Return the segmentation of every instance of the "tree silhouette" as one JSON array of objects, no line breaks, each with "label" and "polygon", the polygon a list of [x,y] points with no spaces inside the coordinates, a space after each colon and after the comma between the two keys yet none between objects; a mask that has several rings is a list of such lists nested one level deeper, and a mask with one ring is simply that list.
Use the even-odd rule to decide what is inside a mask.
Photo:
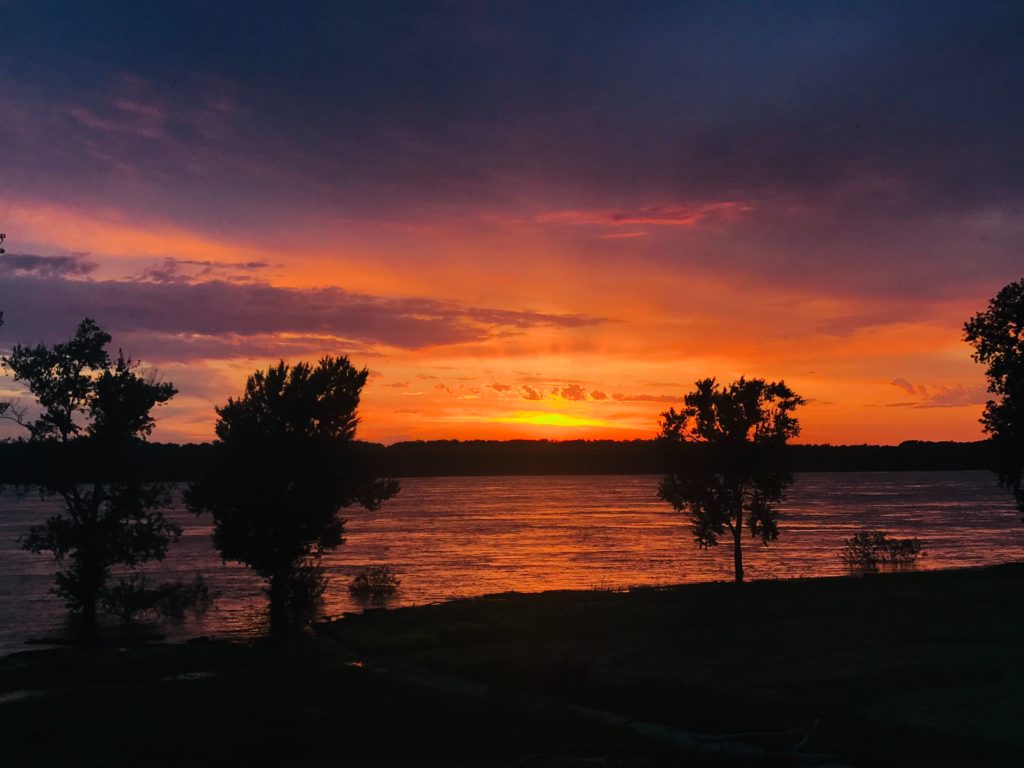
[{"label": "tree silhouette", "polygon": [[799,424],[792,412],[805,402],[783,383],[741,378],[727,386],[719,386],[713,378],[696,381],[695,389],[684,397],[685,408],[677,412],[673,407],[663,414],[661,439],[673,449],[674,471],[660,482],[659,497],[691,516],[698,545],[703,548],[717,546],[719,537],[729,531],[733,540],[735,581],[743,582],[742,536],[744,528],[766,544],[778,537],[776,505],[784,499],[784,492],[793,477],[785,468],[781,450],[789,439],[799,434]]},{"label": "tree silhouette", "polygon": [[973,359],[985,365],[989,392],[997,397],[987,402],[981,419],[985,432],[991,435],[994,448],[994,469],[1001,485],[1012,491],[1019,511],[1024,515],[1024,279],[1005,286],[989,303],[988,308],[964,323],[965,340],[975,348]]},{"label": "tree silhouette", "polygon": [[[3,247],[3,243],[6,238],[6,234],[0,232],[0,255],[5,254],[5,250]],[[0,326],[4,325],[3,324],[3,311],[0,311]],[[0,405],[0,414],[7,410]]]},{"label": "tree silhouette", "polygon": [[16,381],[24,383],[37,402],[39,415],[29,420],[22,409],[9,408],[8,415],[29,430],[30,441],[40,444],[43,454],[29,483],[45,495],[61,497],[64,511],[31,528],[22,543],[26,551],[52,553],[59,566],[55,590],[79,617],[84,635],[91,638],[95,630],[97,609],[114,567],[132,568],[151,559],[162,559],[170,543],[180,537],[180,530],[164,518],[161,509],[171,501],[166,486],[138,481],[132,466],[133,449],[148,437],[154,427],[153,408],[170,400],[177,390],[171,385],[140,374],[137,364],[121,353],[113,361],[105,350],[112,338],[90,319],[84,319],[69,342],[31,347],[17,345],[3,361]]},{"label": "tree silhouette", "polygon": [[214,525],[213,542],[225,561],[244,562],[268,583],[272,631],[290,629],[322,592],[326,582],[318,562],[323,553],[342,545],[345,520],[338,515],[341,509],[357,503],[372,511],[399,491],[398,481],[379,478],[352,448],[358,422],[356,411],[369,371],[355,369],[346,357],[325,357],[315,367],[303,362],[290,367],[283,362],[249,377],[244,394],[218,409],[217,437],[212,464],[205,478],[191,486],[186,499],[194,513],[211,512]]}]

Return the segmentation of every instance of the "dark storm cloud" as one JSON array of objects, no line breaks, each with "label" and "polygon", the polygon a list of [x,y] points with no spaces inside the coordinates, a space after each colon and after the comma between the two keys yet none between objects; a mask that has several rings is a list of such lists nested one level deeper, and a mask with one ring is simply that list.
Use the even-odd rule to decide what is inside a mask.
[{"label": "dark storm cloud", "polygon": [[277,334],[294,334],[307,337],[328,337],[367,346],[382,345],[405,348],[418,348],[483,340],[497,334],[523,332],[536,327],[576,328],[604,322],[599,318],[585,315],[563,315],[474,307],[420,298],[385,298],[349,292],[338,288],[308,289],[281,288],[259,283],[241,283],[213,280],[196,283],[171,282],[70,280],[61,278],[0,277],[0,305],[5,309],[7,322],[3,332],[24,341],[38,339],[50,341],[64,337],[83,316],[90,316],[113,333],[148,334],[180,336],[176,343],[186,355],[189,344],[195,344],[195,356],[211,356],[215,350],[240,349],[251,355],[255,338],[262,349],[269,342],[276,350],[283,343]]},{"label": "dark storm cloud", "polygon": [[[309,3],[301,8],[227,3],[107,4],[23,3],[3,9],[0,153],[5,195],[80,208],[106,205],[125,220],[154,218],[229,241],[271,238],[287,246],[293,233],[351,223],[502,221],[585,244],[589,270],[630,257],[641,271],[711,272],[720,279],[856,300],[883,297],[900,317],[911,317],[921,301],[989,293],[1019,275],[1024,238],[1024,120],[1020,83],[1024,81],[1024,3],[824,3],[811,1],[767,4],[695,3]],[[259,280],[259,270],[210,271],[177,265],[153,267],[147,280]],[[894,318],[862,313],[823,320],[818,330],[841,336]],[[367,242],[376,246],[395,231],[376,228]]]},{"label": "dark storm cloud", "polygon": [[[275,4],[66,4],[41,2],[6,6],[0,62],[11,75],[7,100],[18,106],[3,130],[5,170],[30,190],[43,191],[43,173],[61,167],[63,178],[91,184],[118,172],[157,186],[165,210],[206,224],[239,225],[286,203],[295,211],[316,200],[342,206],[348,214],[430,208],[438,204],[506,204],[519,199],[525,188],[554,184],[577,201],[613,197],[621,203],[756,202],[783,194],[818,200],[822,192],[884,178],[899,188],[872,201],[933,211],[1021,200],[1024,157],[1024,113],[1019,109],[1024,60],[1020,35],[1024,6],[1012,3],[786,3],[772,4],[587,2],[583,3],[311,3],[299,9]],[[110,193],[125,207],[147,203],[122,184]]]}]

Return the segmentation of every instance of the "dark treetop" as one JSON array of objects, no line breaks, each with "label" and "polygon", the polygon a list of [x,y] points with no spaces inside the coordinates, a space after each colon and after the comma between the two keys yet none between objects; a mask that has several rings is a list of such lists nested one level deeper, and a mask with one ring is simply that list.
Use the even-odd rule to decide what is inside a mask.
[{"label": "dark treetop", "polygon": [[987,309],[976,315],[965,324],[965,339],[975,347],[974,359],[986,366],[989,392],[996,397],[987,402],[982,419],[985,430],[993,439],[992,462],[1001,483],[1012,490],[1019,509],[1024,515],[1024,279],[1005,286],[991,301]]},{"label": "dark treetop", "polygon": [[719,537],[728,532],[733,539],[736,582],[743,581],[742,536],[744,528],[765,544],[778,538],[777,506],[793,479],[781,453],[788,440],[799,434],[799,424],[792,412],[805,401],[781,382],[742,378],[726,386],[719,386],[713,378],[698,381],[694,390],[684,397],[685,408],[677,412],[673,407],[663,415],[662,438],[670,449],[679,446],[700,446],[700,451],[678,452],[672,471],[661,483],[658,494],[676,509],[690,514],[697,543],[703,548],[717,545]]}]

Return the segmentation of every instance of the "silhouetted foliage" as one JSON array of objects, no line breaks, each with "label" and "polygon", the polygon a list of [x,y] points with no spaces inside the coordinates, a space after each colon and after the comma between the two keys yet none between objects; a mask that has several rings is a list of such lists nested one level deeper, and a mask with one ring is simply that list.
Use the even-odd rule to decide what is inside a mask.
[{"label": "silhouetted foliage", "polygon": [[844,546],[840,553],[843,560],[852,568],[862,568],[875,571],[881,565],[904,567],[915,563],[922,551],[922,545],[919,539],[891,539],[884,531],[874,530],[860,531],[844,541]]},{"label": "silhouetted foliage", "polygon": [[356,600],[372,604],[380,604],[396,593],[401,583],[401,579],[386,565],[368,568],[357,574],[349,585],[349,591]]},{"label": "silhouetted foliage", "polygon": [[345,520],[338,515],[341,509],[357,503],[372,510],[399,491],[397,480],[379,478],[353,445],[358,420],[355,412],[369,371],[355,369],[346,357],[325,357],[314,367],[304,362],[291,367],[283,363],[249,376],[244,394],[218,409],[217,440],[207,475],[188,490],[187,503],[196,514],[208,512],[213,516],[215,545],[225,561],[239,561],[249,566],[268,583],[272,629],[286,629],[309,611],[309,604],[322,594],[325,582],[319,563],[322,553],[342,545]]},{"label": "silhouetted foliage", "polygon": [[131,623],[143,618],[160,619],[176,623],[181,623],[189,612],[201,613],[207,610],[217,595],[211,592],[202,576],[197,574],[191,582],[169,582],[150,586],[144,574],[133,573],[105,590],[102,600],[104,611],[120,618],[125,623]]},{"label": "silhouetted foliage", "polygon": [[987,401],[981,421],[986,432],[991,435],[993,443],[993,467],[1002,485],[1013,492],[1020,513],[1024,514],[1024,279],[1005,286],[990,302],[987,309],[971,318],[964,326],[966,340],[975,348],[974,359],[986,366],[988,389],[997,398]]},{"label": "silhouetted foliage", "polygon": [[[3,243],[7,238],[6,234],[0,231],[0,256],[3,256],[6,252],[3,248]],[[6,403],[0,403],[0,414],[2,414],[8,409],[4,408]],[[4,311],[0,310],[0,326],[4,325],[3,324],[3,312]]]},{"label": "silhouetted foliage", "polygon": [[96,612],[113,568],[131,568],[150,560],[163,558],[169,545],[180,536],[180,529],[166,520],[161,511],[171,500],[166,486],[141,482],[124,459],[153,431],[152,408],[167,402],[177,392],[172,385],[141,374],[136,363],[121,354],[113,361],[105,350],[112,338],[90,319],[85,319],[68,342],[30,347],[17,345],[3,361],[17,382],[24,383],[37,402],[38,415],[32,420],[22,408],[9,408],[10,417],[27,429],[38,452],[31,483],[45,495],[61,498],[64,511],[31,528],[21,544],[34,553],[51,552],[59,565],[55,591],[64,598],[69,608],[80,616],[86,637],[95,630]]},{"label": "silhouetted foliage", "polygon": [[685,408],[678,412],[673,408],[663,414],[661,439],[673,449],[675,469],[660,484],[659,495],[677,510],[687,512],[693,522],[696,541],[701,548],[715,546],[727,530],[733,538],[735,580],[743,581],[742,536],[744,528],[766,544],[778,537],[776,505],[784,499],[785,488],[792,482],[792,475],[785,466],[782,450],[788,440],[799,433],[799,424],[792,412],[805,401],[781,382],[741,378],[727,386],[719,386],[714,379],[699,380],[695,389],[684,397]]}]

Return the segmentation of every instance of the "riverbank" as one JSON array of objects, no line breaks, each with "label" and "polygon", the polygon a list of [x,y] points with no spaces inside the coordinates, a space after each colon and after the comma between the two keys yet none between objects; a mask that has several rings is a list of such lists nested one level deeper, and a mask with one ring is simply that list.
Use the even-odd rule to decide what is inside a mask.
[{"label": "riverbank", "polygon": [[980,569],[751,583],[740,588],[722,583],[617,592],[572,592],[503,596],[370,614],[332,624],[327,632],[337,640],[387,663],[404,664],[487,683],[496,689],[523,691],[700,734],[733,736],[746,743],[785,749],[807,737],[803,750],[833,754],[854,765],[1016,765],[1024,745],[1024,563]]},{"label": "riverbank", "polygon": [[[332,583],[325,594],[324,615],[336,617],[360,607],[345,587],[360,570],[386,564],[403,580],[392,608],[504,591],[535,592],[549,589],[588,590],[595,587],[725,580],[732,577],[732,557],[726,546],[704,551],[694,545],[691,521],[657,497],[657,476],[555,476],[545,477],[410,479],[403,481],[403,492],[376,511],[353,510],[346,527],[346,543],[320,560]],[[1011,496],[997,486],[989,472],[949,473],[850,473],[798,475],[780,515],[780,538],[769,546],[750,545],[745,558],[750,579],[839,576],[848,572],[840,554],[846,538],[863,529],[884,530],[892,537],[921,539],[925,551],[917,566],[926,570],[1024,561],[1024,528]],[[0,499],[0,655],[23,649],[26,639],[61,634],[64,606],[52,593],[54,565],[49,558],[22,551],[19,542],[29,528],[60,510],[58,500],[6,493]],[[265,605],[263,586],[250,569],[223,562],[211,543],[212,520],[189,513],[177,495],[166,516],[184,531],[163,562],[150,564],[146,570],[153,581],[186,579],[201,574],[218,599],[199,620],[191,621],[174,634],[245,637],[259,631]]]},{"label": "riverbank", "polygon": [[775,582],[697,584],[671,588],[500,595],[422,607],[373,612],[319,627],[319,637],[292,647],[196,642],[181,646],[24,653],[0,659],[0,731],[7,765],[227,764],[289,762],[373,765],[665,765],[1016,765],[1024,742],[1024,563],[979,569]]}]

